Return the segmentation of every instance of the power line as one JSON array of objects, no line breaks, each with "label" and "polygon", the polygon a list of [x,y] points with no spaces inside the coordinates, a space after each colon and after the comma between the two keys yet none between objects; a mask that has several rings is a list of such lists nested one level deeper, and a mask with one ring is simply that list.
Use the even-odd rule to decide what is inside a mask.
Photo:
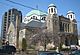
[{"label": "power line", "polygon": [[[15,4],[28,8],[41,11],[43,12],[42,10],[36,9],[39,7],[35,8],[28,6],[24,5],[20,3],[15,2],[10,0],[5,0],[14,4]],[[47,13],[46,11],[45,13]]]},{"label": "power line", "polygon": [[10,0],[6,0],[6,1],[19,5],[25,7],[36,10],[37,9],[29,6],[28,6],[15,2]]}]

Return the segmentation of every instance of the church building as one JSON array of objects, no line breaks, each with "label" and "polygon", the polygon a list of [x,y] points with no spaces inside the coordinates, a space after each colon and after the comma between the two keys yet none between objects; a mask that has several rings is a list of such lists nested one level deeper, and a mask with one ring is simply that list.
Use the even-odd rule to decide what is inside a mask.
[{"label": "church building", "polygon": [[[78,38],[77,27],[77,23],[75,15],[76,14],[72,11],[68,11],[67,13],[67,17],[62,16],[64,15],[58,16],[57,9],[57,8],[54,4],[50,4],[48,8],[48,14],[46,19],[46,23],[47,31],[53,34],[54,36],[52,37],[57,38],[57,40],[53,40],[55,45],[59,45],[59,42],[66,45],[68,46],[71,45],[77,45],[78,43]],[[61,41],[59,41],[59,40],[60,40]]]},{"label": "church building", "polygon": [[[54,4],[50,4],[48,7],[48,12],[44,12],[40,10],[33,10],[28,13],[23,20],[22,24],[21,22],[20,24],[18,17],[16,16],[17,17],[16,26],[15,25],[15,24],[11,22],[7,33],[8,34],[7,39],[9,42],[9,43],[14,45],[18,48],[21,49],[22,47],[22,38],[25,38],[28,46],[29,44],[30,46],[30,43],[35,36],[36,38],[35,34],[36,35],[40,33],[44,30],[46,30],[47,33],[51,33],[53,35],[51,39],[54,45],[59,47],[60,44],[63,44],[67,46],[74,45],[78,45],[78,38],[77,27],[77,23],[75,15],[76,14],[72,11],[68,11],[66,17],[62,16],[64,15],[59,16],[57,11],[58,11],[56,6]],[[15,36],[16,36],[16,38],[12,37]]]}]

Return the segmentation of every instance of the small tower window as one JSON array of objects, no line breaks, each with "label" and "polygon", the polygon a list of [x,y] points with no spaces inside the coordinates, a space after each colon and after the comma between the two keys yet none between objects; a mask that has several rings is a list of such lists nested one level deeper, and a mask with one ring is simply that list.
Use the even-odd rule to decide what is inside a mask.
[{"label": "small tower window", "polygon": [[49,12],[50,14],[50,10],[49,8]]},{"label": "small tower window", "polygon": [[56,13],[56,10],[54,8],[54,13]]},{"label": "small tower window", "polygon": [[72,19],[72,14],[71,17]]},{"label": "small tower window", "polygon": [[53,8],[51,8],[51,12],[53,13]]},{"label": "small tower window", "polygon": [[68,17],[69,19],[69,14]]}]

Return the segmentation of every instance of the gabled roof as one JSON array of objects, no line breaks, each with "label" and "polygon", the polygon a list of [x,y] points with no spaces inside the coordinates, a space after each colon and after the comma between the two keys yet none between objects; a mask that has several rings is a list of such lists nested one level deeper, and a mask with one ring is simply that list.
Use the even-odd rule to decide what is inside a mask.
[{"label": "gabled roof", "polygon": [[34,14],[39,15],[47,15],[49,13],[38,10],[33,10],[29,12],[26,16],[30,16]]}]

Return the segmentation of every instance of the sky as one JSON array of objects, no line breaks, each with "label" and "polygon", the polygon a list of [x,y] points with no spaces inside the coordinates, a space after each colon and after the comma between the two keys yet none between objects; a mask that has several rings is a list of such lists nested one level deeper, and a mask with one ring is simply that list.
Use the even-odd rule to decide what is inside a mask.
[{"label": "sky", "polygon": [[[66,17],[67,12],[70,10],[74,12],[76,16],[77,24],[78,28],[78,32],[80,35],[80,0],[10,0],[21,4],[35,8],[39,7],[38,8],[38,9],[43,11],[47,12],[49,4],[55,4],[57,7],[58,11],[58,15],[62,15]],[[23,19],[26,15],[26,14],[32,10],[34,10],[27,7],[19,6],[21,5],[14,4],[8,1],[4,0],[0,0],[0,30],[1,30],[2,17],[5,12],[12,8],[15,8],[21,11],[23,16]],[[0,32],[1,32],[2,31],[0,31]]]}]

